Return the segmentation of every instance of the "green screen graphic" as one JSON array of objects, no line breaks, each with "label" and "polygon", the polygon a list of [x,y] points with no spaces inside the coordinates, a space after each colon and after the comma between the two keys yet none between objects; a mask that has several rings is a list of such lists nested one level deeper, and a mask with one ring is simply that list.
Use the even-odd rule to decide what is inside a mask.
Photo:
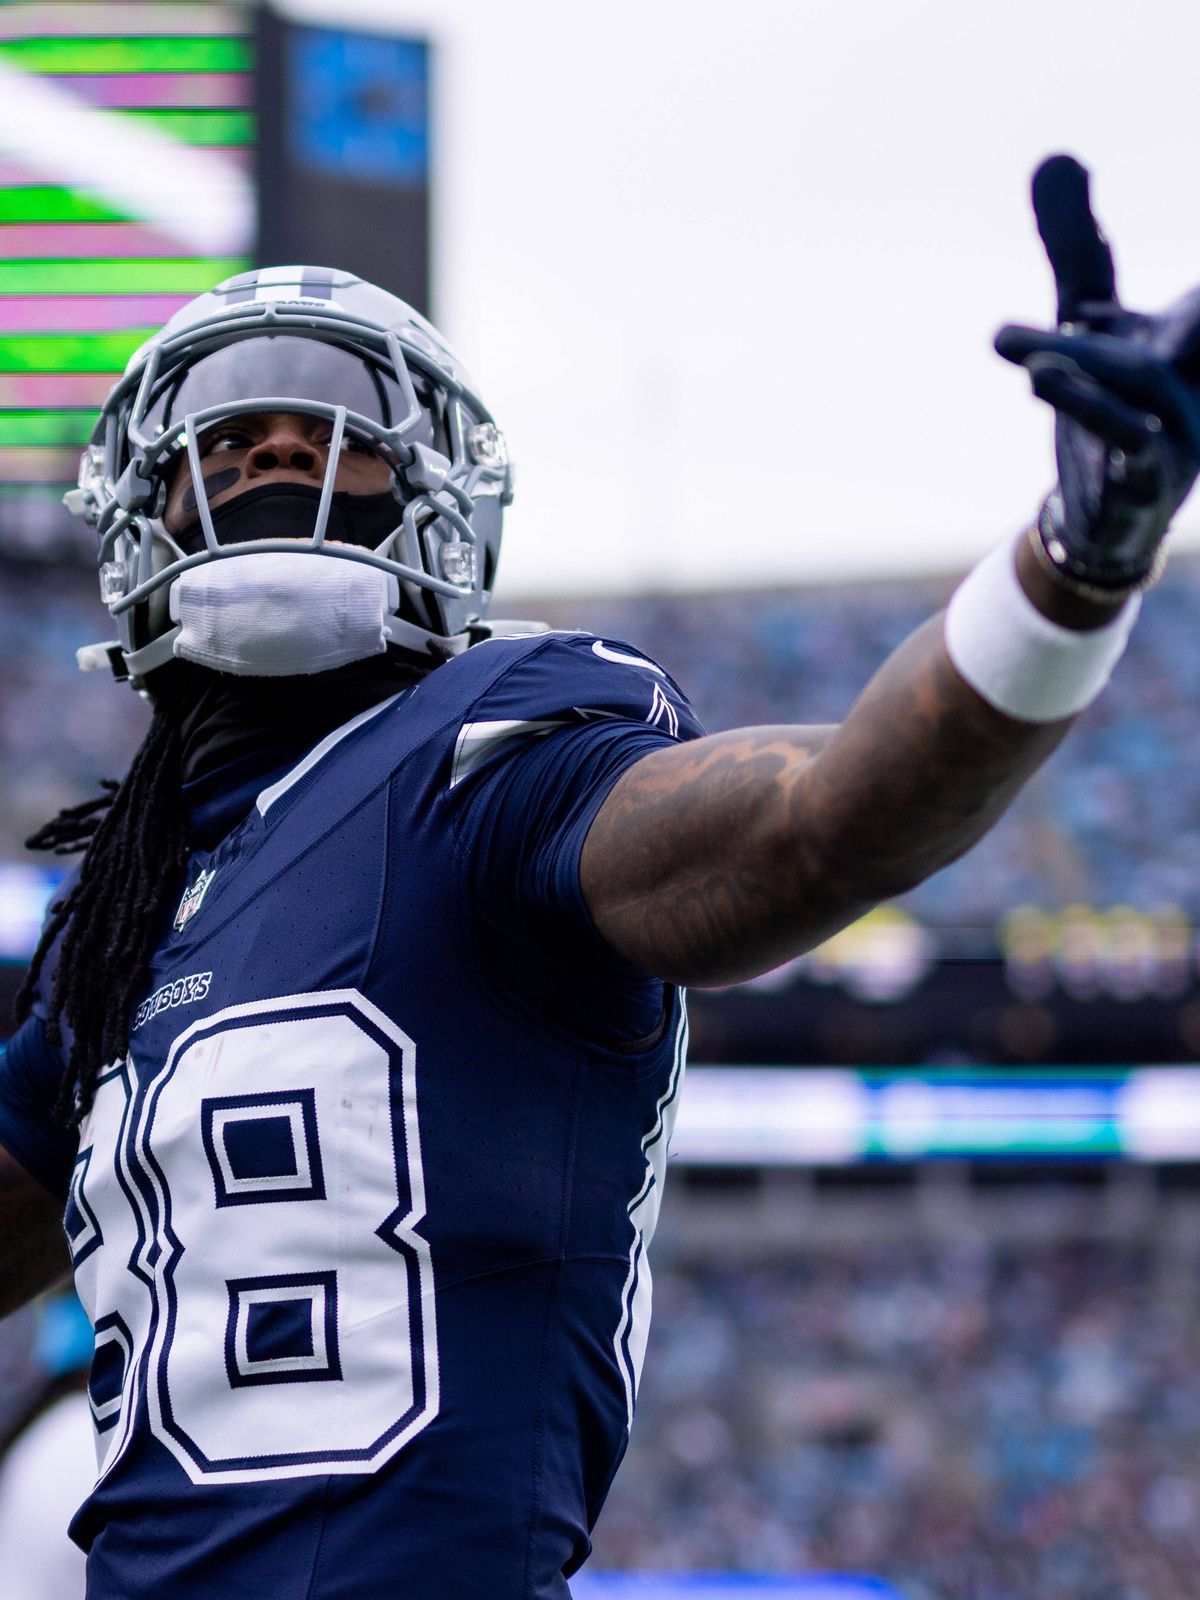
[{"label": "green screen graphic", "polygon": [[42,501],[51,506],[72,481],[97,408],[137,346],[181,305],[222,278],[249,267],[254,221],[250,163],[255,136],[249,11],[237,5],[189,3],[63,3],[0,5],[0,496],[6,520]]}]

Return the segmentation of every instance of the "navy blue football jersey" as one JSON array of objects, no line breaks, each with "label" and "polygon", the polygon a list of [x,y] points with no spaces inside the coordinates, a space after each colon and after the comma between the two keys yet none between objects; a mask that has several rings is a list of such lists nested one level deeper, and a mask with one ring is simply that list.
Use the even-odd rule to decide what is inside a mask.
[{"label": "navy blue football jersey", "polygon": [[36,1017],[15,1036],[0,1072],[0,1142],[63,1198],[77,1287],[96,1331],[90,1386],[100,1477],[71,1532],[89,1551],[89,1600],[350,1599],[563,1600],[625,1446],[647,1336],[651,1282],[645,1254],[656,1220],[686,1041],[682,997],[614,955],[592,926],[579,888],[579,857],[589,824],[620,773],[647,752],[702,730],[664,670],[625,646],[575,633],[483,643],[319,742],[210,850],[195,853],[131,1026],[128,1058],[104,1073],[78,1142],[52,1119],[61,1068]]}]

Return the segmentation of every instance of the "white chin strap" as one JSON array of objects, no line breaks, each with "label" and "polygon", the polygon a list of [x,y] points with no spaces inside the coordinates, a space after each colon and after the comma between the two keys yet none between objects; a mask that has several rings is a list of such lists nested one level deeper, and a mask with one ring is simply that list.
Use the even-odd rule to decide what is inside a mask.
[{"label": "white chin strap", "polygon": [[385,652],[391,614],[400,604],[397,578],[377,568],[345,558],[305,552],[264,552],[211,561],[185,571],[171,584],[169,617],[180,626],[173,633],[173,655],[219,672],[255,677],[307,676]]}]

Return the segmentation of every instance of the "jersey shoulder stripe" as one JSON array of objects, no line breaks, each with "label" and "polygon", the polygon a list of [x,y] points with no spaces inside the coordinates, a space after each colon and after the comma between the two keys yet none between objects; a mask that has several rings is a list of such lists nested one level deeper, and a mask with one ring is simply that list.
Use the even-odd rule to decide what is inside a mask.
[{"label": "jersey shoulder stripe", "polygon": [[[671,739],[698,737],[703,730],[686,697],[660,665],[621,642],[603,640],[587,633],[561,633],[490,643],[489,662],[504,659],[501,672],[489,674],[457,730],[447,786],[452,789],[478,772],[495,757],[512,753],[519,744],[563,730],[602,720],[625,722],[654,728]],[[442,672],[468,663],[470,652]]]}]

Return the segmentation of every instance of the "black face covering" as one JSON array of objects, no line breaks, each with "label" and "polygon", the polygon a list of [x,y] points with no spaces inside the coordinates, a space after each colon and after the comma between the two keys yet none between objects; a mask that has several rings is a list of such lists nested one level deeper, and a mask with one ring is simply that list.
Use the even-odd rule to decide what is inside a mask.
[{"label": "black face covering", "polygon": [[424,673],[390,653],[302,678],[249,678],[218,673],[188,662],[174,662],[161,670],[173,674],[172,697],[178,708],[183,742],[182,775],[185,785],[211,778],[218,790],[225,771],[244,779],[256,771],[266,774],[300,759],[320,739],[363,711],[418,681]]},{"label": "black face covering", "polygon": [[296,764],[317,742],[355,716],[414,684],[424,673],[389,654],[300,679],[249,679],[216,673],[192,663],[175,661],[158,670],[172,676],[171,692],[181,724],[183,791],[193,843],[211,849],[246,813],[258,792]]},{"label": "black face covering", "polygon": [[[170,675],[169,698],[177,709],[183,738],[182,775],[194,801],[221,794],[223,788],[295,763],[324,736],[363,711],[418,681],[425,673],[390,650],[385,654],[301,678],[254,678],[220,673],[186,661],[175,661],[158,670]],[[212,511],[218,542],[227,547],[261,538],[311,538],[321,491],[307,484],[271,483],[251,489]],[[365,496],[334,492],[326,532],[329,539],[374,549],[400,521],[401,505],[390,491]],[[188,555],[205,548],[198,521],[176,537]],[[208,480],[208,493],[219,493],[222,486],[217,473]]]},{"label": "black face covering", "polygon": [[[185,662],[172,663],[175,701],[180,708],[184,782],[192,784],[226,768],[253,765],[259,756],[264,771],[301,756],[321,738],[363,710],[416,681],[422,674],[391,653],[298,679],[252,678],[223,674]],[[251,489],[212,511],[218,542],[227,547],[257,539],[312,537],[321,491],[311,485],[270,483]],[[333,493],[326,537],[373,550],[399,522],[402,507],[390,491],[368,496]],[[198,521],[177,537],[188,555],[205,548]]]},{"label": "black face covering", "polygon": [[[310,484],[270,483],[249,489],[211,511],[218,544],[230,546],[259,539],[297,539],[312,538],[322,491]],[[327,539],[374,550],[400,524],[403,507],[390,489],[373,495],[355,495],[342,491],[333,493],[325,534]],[[186,554],[194,554],[206,548],[198,519],[175,537]],[[218,493],[227,485],[218,483],[224,474],[218,473],[205,481],[208,494]]]}]

